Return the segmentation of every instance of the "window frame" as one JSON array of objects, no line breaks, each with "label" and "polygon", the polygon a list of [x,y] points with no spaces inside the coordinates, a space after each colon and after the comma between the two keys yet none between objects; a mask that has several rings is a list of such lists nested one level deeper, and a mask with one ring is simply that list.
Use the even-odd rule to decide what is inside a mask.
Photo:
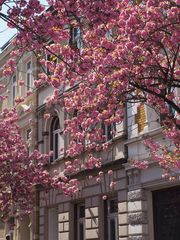
[{"label": "window frame", "polygon": [[79,51],[82,52],[83,46],[82,32],[80,28],[81,27],[76,27],[70,26],[70,33],[69,44],[72,48],[77,49],[81,50]]},{"label": "window frame", "polygon": [[[58,116],[55,116],[52,120],[50,128],[50,134],[51,132],[50,141],[50,150],[53,151],[53,155],[50,159],[50,162],[53,162],[58,159],[62,156],[64,155],[64,150],[62,153],[61,151],[61,147],[65,147],[64,146],[65,141],[64,143],[63,130],[61,128],[60,124],[60,120]],[[57,123],[59,128],[56,128],[56,125]],[[58,120],[58,124],[57,122]],[[61,146],[62,144],[63,146]]]},{"label": "window frame", "polygon": [[116,133],[116,123],[109,124],[107,125],[103,123],[102,122],[101,128],[102,126],[103,134],[105,137],[106,135],[105,142],[108,142],[112,140],[115,136],[113,133],[115,131]]},{"label": "window frame", "polygon": [[[77,204],[76,207],[76,218],[75,220],[77,221],[76,228],[76,240],[85,240],[85,204],[83,203],[79,203],[81,204]],[[80,208],[83,207],[84,207],[84,216],[82,217],[80,217]],[[80,237],[80,224],[84,225],[83,226],[83,236],[81,235]]]},{"label": "window frame", "polygon": [[[104,226],[106,226],[106,229],[105,230],[108,237],[108,240],[118,240],[119,236],[118,227],[118,200],[115,196],[114,198],[109,198],[111,199],[106,200],[105,207],[105,222]],[[110,212],[110,205],[111,201],[117,201],[117,211],[115,212]],[[111,230],[110,221],[113,220],[115,221],[115,238],[111,238],[112,228]]]},{"label": "window frame", "polygon": [[15,100],[17,96],[17,77],[15,73],[12,77],[12,103],[13,107],[15,104]]},{"label": "window frame", "polygon": [[[32,61],[31,60],[27,62],[26,65],[26,87],[27,91],[31,90],[33,87],[33,83],[32,68]],[[27,66],[30,65],[29,67]]]},{"label": "window frame", "polygon": [[[57,55],[53,55],[55,54],[49,52],[48,54],[48,49],[46,49],[47,51],[45,54],[45,60],[51,62],[52,60],[51,58],[54,56],[55,57],[55,61],[54,59],[53,61],[55,65],[58,64],[58,57],[55,56]],[[48,66],[46,66],[45,69],[45,73],[48,75],[52,75],[54,74],[50,71]],[[47,47],[53,45],[54,43],[54,41],[50,40],[47,45]]]},{"label": "window frame", "polygon": [[32,131],[31,128],[30,128],[26,129],[26,130],[25,134],[26,132],[26,137],[25,135],[28,146],[28,153],[30,154],[31,153],[29,143],[30,145],[30,140]]}]

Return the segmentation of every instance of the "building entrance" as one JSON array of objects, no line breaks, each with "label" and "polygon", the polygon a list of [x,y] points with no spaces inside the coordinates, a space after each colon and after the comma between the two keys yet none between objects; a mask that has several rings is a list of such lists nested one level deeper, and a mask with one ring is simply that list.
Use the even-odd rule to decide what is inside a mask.
[{"label": "building entrance", "polygon": [[179,240],[180,238],[180,186],[176,187],[161,190],[153,192],[153,202],[154,222],[154,236],[155,240]]}]

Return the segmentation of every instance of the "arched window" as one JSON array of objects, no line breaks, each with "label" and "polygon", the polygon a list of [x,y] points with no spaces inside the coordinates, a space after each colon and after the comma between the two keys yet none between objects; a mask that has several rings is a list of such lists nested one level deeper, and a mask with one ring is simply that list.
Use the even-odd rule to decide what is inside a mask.
[{"label": "arched window", "polygon": [[62,134],[60,130],[60,126],[59,119],[58,117],[54,117],[53,121],[52,119],[51,128],[51,142],[50,147],[51,145],[51,151],[53,151],[53,155],[51,159],[51,161],[55,160],[56,158],[57,160],[60,155],[61,135]]}]

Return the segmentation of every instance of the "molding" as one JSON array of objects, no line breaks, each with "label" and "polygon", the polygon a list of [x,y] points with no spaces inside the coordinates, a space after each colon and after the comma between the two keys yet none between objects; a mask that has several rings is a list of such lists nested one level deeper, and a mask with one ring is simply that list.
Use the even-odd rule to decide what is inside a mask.
[{"label": "molding", "polygon": [[150,240],[148,236],[139,235],[137,236],[129,236],[129,238],[127,239],[132,240]]}]

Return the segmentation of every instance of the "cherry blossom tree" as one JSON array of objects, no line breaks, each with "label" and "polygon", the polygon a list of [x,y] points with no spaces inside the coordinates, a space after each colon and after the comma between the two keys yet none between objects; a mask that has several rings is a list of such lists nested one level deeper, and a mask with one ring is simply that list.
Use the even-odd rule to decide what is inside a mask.
[{"label": "cherry blossom tree", "polygon": [[48,159],[48,155],[42,155],[36,150],[29,154],[27,145],[21,137],[19,128],[16,122],[18,120],[18,116],[15,109],[10,110],[4,109],[0,116],[0,180],[0,204],[1,218],[6,219],[7,215],[16,216],[20,216],[28,213],[31,211],[34,199],[33,200],[34,191],[33,189],[35,185],[40,184],[48,188],[52,183],[52,179],[48,173],[44,168],[44,166]]},{"label": "cherry blossom tree", "polygon": [[[138,0],[134,1],[126,0],[119,1],[115,0],[51,0],[47,1],[50,7],[46,10],[38,0],[20,1],[12,1],[6,14],[0,13],[0,17],[8,22],[9,27],[18,28],[18,34],[14,42],[16,49],[11,59],[4,68],[4,75],[11,74],[15,67],[16,58],[26,51],[33,51],[44,68],[44,70],[34,84],[37,88],[44,83],[54,86],[54,95],[47,97],[47,108],[57,104],[63,105],[63,109],[69,117],[65,122],[64,134],[71,134],[71,140],[69,148],[66,153],[68,157],[76,157],[85,151],[89,153],[89,158],[83,166],[77,160],[68,162],[64,174],[74,173],[82,169],[101,168],[101,161],[93,156],[90,152],[108,149],[110,144],[106,142],[103,130],[100,126],[115,124],[123,121],[125,104],[130,103],[145,103],[160,115],[164,137],[170,142],[166,145],[162,145],[151,139],[146,140],[145,144],[151,149],[152,158],[158,162],[168,176],[170,172],[176,170],[178,177],[180,164],[179,158],[180,126],[179,115],[180,111],[179,104],[179,44],[180,40],[179,23],[179,14],[180,0]],[[72,186],[78,186],[78,181],[68,182],[64,175],[63,183],[59,183],[63,189],[67,188],[66,193],[76,192],[77,188]],[[146,165],[136,161],[135,165],[145,169]],[[1,0],[0,5],[8,4],[8,0]],[[67,87],[74,90],[66,92]],[[56,183],[58,186],[58,177]]]}]

